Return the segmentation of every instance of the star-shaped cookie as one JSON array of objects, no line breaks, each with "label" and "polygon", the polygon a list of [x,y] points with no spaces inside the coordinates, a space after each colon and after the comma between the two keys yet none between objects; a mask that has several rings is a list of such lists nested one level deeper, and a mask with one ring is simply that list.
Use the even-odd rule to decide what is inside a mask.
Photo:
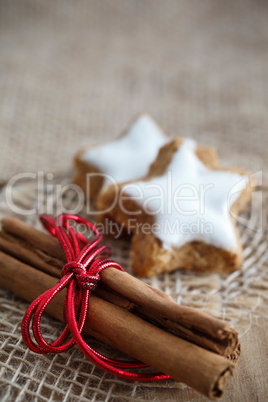
[{"label": "star-shaped cookie", "polygon": [[109,215],[115,220],[134,232],[131,254],[133,272],[142,276],[149,276],[162,272],[168,272],[180,267],[202,271],[216,270],[221,271],[228,271],[237,268],[241,262],[241,247],[237,230],[235,224],[234,214],[240,212],[249,201],[250,193],[246,172],[219,169],[216,157],[213,152],[200,147],[192,140],[176,139],[162,148],[156,160],[152,165],[148,175],[142,180],[129,182],[122,185],[118,194],[111,187],[104,192],[99,201],[99,209],[111,205],[111,199],[118,198],[116,205],[109,211]]},{"label": "star-shaped cookie", "polygon": [[96,201],[99,193],[102,187],[112,183],[120,183],[141,178],[146,175],[151,164],[157,156],[159,149],[170,140],[148,114],[143,114],[138,117],[122,135],[113,141],[86,149],[80,150],[75,157],[76,175],[74,180],[84,191],[88,198]]}]

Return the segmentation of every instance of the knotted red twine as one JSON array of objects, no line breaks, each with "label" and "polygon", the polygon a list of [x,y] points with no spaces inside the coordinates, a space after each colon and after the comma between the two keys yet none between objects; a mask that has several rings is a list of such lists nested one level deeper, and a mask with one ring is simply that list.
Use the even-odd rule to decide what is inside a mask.
[{"label": "knotted red twine", "polygon": [[[25,344],[33,351],[39,354],[50,353],[59,353],[67,351],[76,344],[86,357],[98,367],[116,376],[131,380],[148,381],[170,380],[170,376],[159,373],[135,373],[127,370],[149,367],[140,361],[124,361],[112,359],[101,354],[88,345],[82,337],[82,333],[87,314],[91,292],[96,288],[100,279],[100,272],[105,268],[113,267],[123,271],[122,266],[109,258],[112,254],[110,247],[100,244],[102,236],[95,225],[85,219],[74,215],[63,214],[54,219],[47,215],[41,215],[40,219],[46,229],[53,235],[57,237],[66,255],[67,263],[62,269],[60,281],[56,283],[54,287],[48,290],[38,297],[28,308],[22,322],[22,334]],[[66,325],[60,336],[51,344],[47,343],[41,333],[40,323],[43,312],[52,299],[65,287],[67,290],[63,306],[64,320]],[[70,225],[69,220],[76,221],[77,224],[83,224],[95,234],[94,240],[90,241],[83,235]],[[34,340],[31,339],[30,328],[31,322]]]}]

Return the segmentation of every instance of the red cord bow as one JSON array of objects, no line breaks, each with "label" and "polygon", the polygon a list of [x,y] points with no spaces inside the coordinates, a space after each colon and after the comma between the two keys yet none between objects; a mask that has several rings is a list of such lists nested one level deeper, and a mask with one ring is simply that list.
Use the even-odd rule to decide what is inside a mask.
[{"label": "red cord bow", "polygon": [[[93,349],[85,342],[81,334],[85,323],[91,291],[95,289],[100,279],[100,273],[104,268],[113,267],[123,271],[121,266],[108,258],[113,253],[108,246],[100,246],[102,236],[94,225],[85,219],[74,215],[62,214],[55,219],[43,214],[40,219],[46,229],[58,238],[67,258],[67,263],[62,269],[60,281],[52,288],[43,293],[31,304],[26,312],[22,322],[22,334],[25,344],[33,351],[40,354],[47,353],[60,353],[68,350],[76,344],[88,359],[96,365],[109,373],[126,379],[144,381],[157,381],[170,379],[170,376],[159,373],[154,374],[148,373],[133,373],[122,369],[133,369],[149,367],[143,363],[136,361],[122,361],[109,358],[104,356]],[[48,344],[44,339],[41,333],[40,322],[42,314],[49,303],[63,288],[67,288],[64,304],[64,318],[66,325],[61,335],[52,344]],[[90,242],[80,233],[70,226],[67,220],[74,220],[79,224],[83,224],[95,234],[95,238]],[[36,343],[31,339],[30,328],[31,319],[33,333]],[[71,336],[71,340],[66,340]]]}]

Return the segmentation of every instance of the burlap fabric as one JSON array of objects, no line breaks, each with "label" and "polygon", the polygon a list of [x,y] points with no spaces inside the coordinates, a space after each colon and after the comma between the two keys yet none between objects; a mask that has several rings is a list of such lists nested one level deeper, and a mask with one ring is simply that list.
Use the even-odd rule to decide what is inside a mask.
[{"label": "burlap fabric", "polygon": [[[116,136],[139,111],[148,110],[171,136],[181,135],[195,137],[199,142],[217,147],[225,165],[240,165],[254,172],[263,170],[263,181],[267,184],[267,167],[266,162],[268,139],[268,51],[267,1],[143,1],[139,0],[87,1],[18,1],[0,0],[0,182],[5,183],[14,173],[43,171],[63,174],[56,176],[54,183],[71,180],[69,172],[74,151],[84,144],[91,144]],[[264,357],[266,348],[267,312],[264,308],[268,293],[266,212],[267,198],[264,191],[263,202],[257,196],[253,211],[248,210],[245,215],[251,226],[241,225],[245,261],[241,270],[225,277],[214,274],[198,277],[189,273],[177,272],[150,280],[151,284],[167,292],[180,302],[201,308],[230,321],[241,332],[244,351],[234,377],[227,387],[225,401],[238,401],[242,391],[244,401],[264,401],[268,392],[266,383],[267,373]],[[20,333],[20,321],[28,304],[1,289],[0,340],[0,382],[1,400],[8,401],[73,401],[92,400],[96,401],[165,400],[205,400],[190,389],[177,383],[147,385],[115,379],[92,366],[77,349],[59,356],[38,356],[25,349]],[[36,205],[37,191],[36,182],[30,181],[18,185],[16,192],[17,202],[28,208]],[[129,245],[121,241],[113,244],[116,259],[129,269]],[[47,316],[43,324],[51,341],[62,326]],[[0,216],[11,214],[5,203],[5,187],[0,194]],[[37,216],[27,217],[27,222],[38,226]],[[76,201],[66,194],[66,206]],[[107,353],[116,353],[108,348]],[[107,349],[97,343],[97,347]]]}]

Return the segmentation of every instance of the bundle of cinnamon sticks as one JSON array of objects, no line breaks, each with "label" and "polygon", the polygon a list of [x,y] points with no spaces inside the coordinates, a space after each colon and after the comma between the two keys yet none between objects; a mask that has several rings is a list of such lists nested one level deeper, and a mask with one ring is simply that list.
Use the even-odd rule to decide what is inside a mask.
[{"label": "bundle of cinnamon sticks", "polygon": [[[113,268],[107,268],[101,272],[101,281],[94,294],[90,297],[89,308],[85,329],[87,333],[164,373],[168,374],[212,399],[216,399],[222,396],[224,388],[240,354],[240,345],[237,332],[226,323],[199,310],[177,304],[171,297],[126,273]],[[0,285],[30,302],[58,281],[61,269],[66,262],[64,254],[57,239],[30,226],[15,218],[4,218],[2,222],[2,229],[0,233]],[[63,320],[62,310],[64,294],[57,296],[48,306],[46,311],[55,318]]]}]

